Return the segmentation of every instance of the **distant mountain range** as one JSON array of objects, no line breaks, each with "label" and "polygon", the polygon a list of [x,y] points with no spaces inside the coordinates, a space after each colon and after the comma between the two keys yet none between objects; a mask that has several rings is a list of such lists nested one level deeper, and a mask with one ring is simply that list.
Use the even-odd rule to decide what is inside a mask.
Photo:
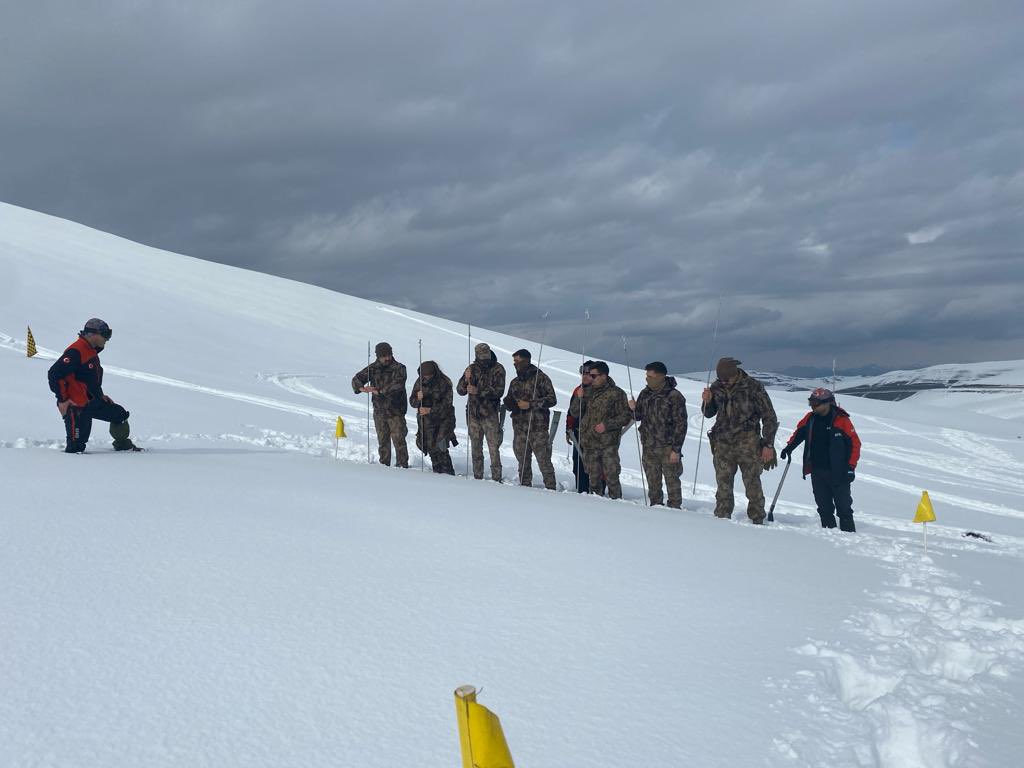
[{"label": "distant mountain range", "polygon": [[[1024,360],[963,364],[943,364],[908,370],[885,371],[881,373],[853,374],[845,370],[836,376],[834,389],[839,394],[895,401],[905,399],[919,393],[940,391],[979,394],[1024,395]],[[832,388],[832,376],[830,370],[796,366],[779,373],[748,370],[750,374],[770,388],[791,391],[809,390],[822,386]],[[707,377],[707,371],[681,374],[686,378],[702,381]],[[862,371],[882,370],[875,366],[865,366]],[[816,375],[801,375],[810,370]]]}]

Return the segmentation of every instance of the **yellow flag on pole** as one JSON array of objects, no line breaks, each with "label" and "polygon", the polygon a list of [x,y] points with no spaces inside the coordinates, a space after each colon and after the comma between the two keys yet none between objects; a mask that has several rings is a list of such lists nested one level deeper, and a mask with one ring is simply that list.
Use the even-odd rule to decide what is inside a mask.
[{"label": "yellow flag on pole", "polygon": [[37,347],[30,327],[27,327],[27,340],[26,345],[27,353],[27,357],[31,358],[37,354]]},{"label": "yellow flag on pole", "polygon": [[933,507],[927,491],[923,491],[921,499],[917,507],[913,522],[920,523],[934,522],[936,519]]},{"label": "yellow flag on pole", "polygon": [[348,436],[345,433],[344,423],[343,418],[339,416],[336,423],[336,438],[343,438]]}]

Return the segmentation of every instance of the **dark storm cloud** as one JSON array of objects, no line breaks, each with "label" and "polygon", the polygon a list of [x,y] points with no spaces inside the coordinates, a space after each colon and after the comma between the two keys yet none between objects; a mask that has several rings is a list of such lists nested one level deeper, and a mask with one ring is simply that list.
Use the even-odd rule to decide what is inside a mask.
[{"label": "dark storm cloud", "polygon": [[586,307],[592,353],[621,360],[621,337],[629,336],[633,358],[663,358],[675,371],[704,367],[721,296],[720,348],[761,369],[842,359],[844,366],[1020,357],[1019,287],[1024,279],[1024,127],[1024,62],[1017,39],[1024,8],[1013,2],[811,3],[581,3],[413,2],[400,3],[140,2],[44,2],[0,10],[0,199],[70,218],[147,243],[540,339],[542,314],[550,312],[548,342],[579,349]]}]

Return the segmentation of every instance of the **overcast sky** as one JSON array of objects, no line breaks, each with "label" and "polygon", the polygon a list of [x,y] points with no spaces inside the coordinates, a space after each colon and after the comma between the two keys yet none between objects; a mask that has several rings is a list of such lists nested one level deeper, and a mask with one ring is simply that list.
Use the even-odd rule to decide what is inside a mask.
[{"label": "overcast sky", "polygon": [[633,364],[660,358],[676,371],[706,368],[719,298],[723,296],[718,348],[761,370],[803,365],[909,365],[1024,357],[1024,2],[973,0],[686,2],[423,0],[309,2],[6,0],[0,4],[0,199],[178,252],[266,272],[539,340],[542,313],[551,311],[549,341],[574,350],[582,345],[584,309],[590,309],[589,352],[621,361],[621,335],[629,336]]}]

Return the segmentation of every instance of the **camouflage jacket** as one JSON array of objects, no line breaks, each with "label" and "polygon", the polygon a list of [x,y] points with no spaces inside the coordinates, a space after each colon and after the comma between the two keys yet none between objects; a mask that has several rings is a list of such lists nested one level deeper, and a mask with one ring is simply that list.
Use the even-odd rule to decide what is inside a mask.
[{"label": "camouflage jacket", "polygon": [[[489,364],[475,361],[469,366],[472,385],[477,387],[477,394],[468,396],[466,410],[468,419],[476,421],[491,421],[497,419],[503,393],[505,389],[505,370],[492,351]],[[464,376],[458,379],[457,391],[460,396],[467,396],[467,383]]]},{"label": "camouflage jacket", "polygon": [[[417,446],[429,451],[433,445],[445,449],[450,445],[457,445],[455,438],[455,412],[453,400],[453,389],[451,380],[439,370],[429,381],[422,381],[419,377],[415,380],[409,400],[417,416],[418,431],[417,436]],[[424,416],[418,415],[417,407],[430,407],[432,412]],[[424,397],[421,402],[416,398],[422,386]],[[425,432],[427,437],[426,441],[421,441]]]},{"label": "camouflage jacket", "polygon": [[638,395],[634,414],[637,421],[642,443],[645,449],[669,447],[675,452],[681,454],[683,444],[687,431],[688,421],[685,398],[676,387],[676,380],[672,377],[667,377],[663,387],[656,391],[647,386]]},{"label": "camouflage jacket", "polygon": [[[521,373],[511,379],[504,401],[507,410],[514,422],[526,420],[531,414],[546,424],[549,417],[549,409],[558,402],[553,385],[549,377],[532,364]],[[520,400],[530,402],[530,408],[522,411],[517,404]]]},{"label": "camouflage jacket", "polygon": [[372,395],[372,402],[375,412],[387,416],[406,415],[408,408],[406,393],[407,370],[404,365],[395,361],[386,366],[375,361],[355,375],[352,380],[352,388],[356,394],[361,394],[360,389],[368,383],[377,388],[379,392]]},{"label": "camouflage jacket", "polygon": [[[619,445],[623,430],[632,423],[633,419],[626,394],[622,389],[616,386],[610,376],[604,385],[591,385],[584,399],[584,411],[580,424],[580,434],[584,452],[589,446],[608,447]],[[605,424],[605,432],[600,434],[594,431],[594,427],[601,423]]]},{"label": "camouflage jacket", "polygon": [[586,396],[590,388],[589,384],[584,387],[582,384],[576,386],[571,396],[568,412],[566,417],[565,428],[566,432],[571,432],[578,436],[581,419],[581,413],[585,415],[587,405]]},{"label": "camouflage jacket", "polygon": [[703,414],[709,418],[717,415],[717,420],[709,434],[710,439],[731,439],[742,433],[751,432],[760,435],[760,447],[773,447],[779,424],[773,406],[763,385],[740,368],[738,381],[730,386],[717,379],[711,386],[712,400],[703,406]]}]

